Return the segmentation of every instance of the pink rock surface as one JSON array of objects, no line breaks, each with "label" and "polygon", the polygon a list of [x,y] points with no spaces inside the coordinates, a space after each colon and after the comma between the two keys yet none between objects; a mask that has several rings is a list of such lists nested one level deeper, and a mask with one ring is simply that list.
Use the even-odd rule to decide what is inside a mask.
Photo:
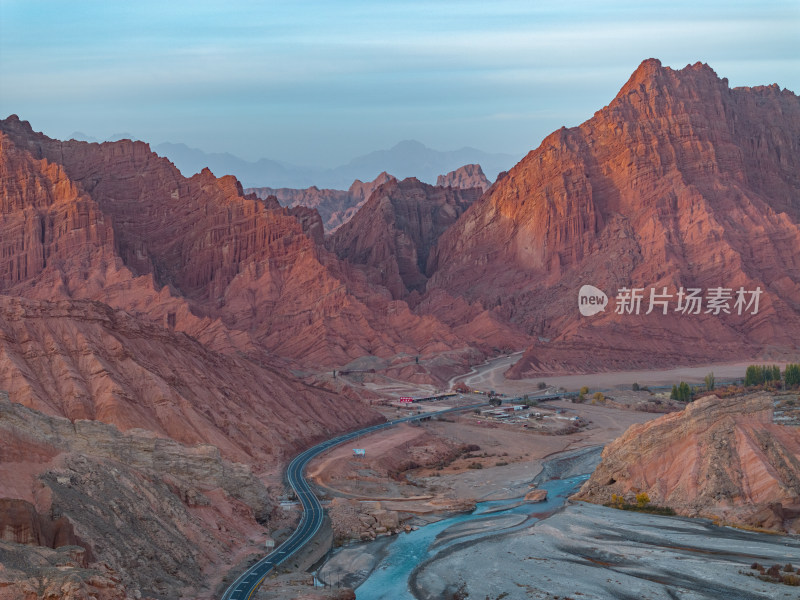
[{"label": "pink rock surface", "polygon": [[473,188],[479,188],[484,192],[491,186],[491,182],[487,179],[479,164],[469,164],[461,167],[444,175],[439,175],[437,179],[436,185],[442,187],[450,187],[466,189]]},{"label": "pink rock surface", "polygon": [[[531,152],[442,236],[428,263],[428,291],[442,289],[488,308],[495,307],[518,329],[541,338],[510,373],[515,377],[544,371],[621,369],[796,352],[800,321],[800,194],[798,138],[800,134],[800,98],[776,86],[732,89],[707,66],[699,63],[678,71],[663,67],[656,59],[643,62],[610,104],[578,127],[556,131]],[[612,310],[588,319],[577,312],[577,292],[583,284],[595,285],[613,297],[621,287],[669,288],[674,294],[679,287],[763,289],[758,315],[647,316],[617,315]]]},{"label": "pink rock surface", "polygon": [[325,231],[332,232],[351,219],[369,198],[374,190],[383,184],[396,179],[387,172],[383,172],[371,182],[362,182],[356,179],[348,190],[319,189],[315,186],[306,189],[274,188],[263,187],[259,188],[247,188],[247,193],[254,193],[260,198],[265,200],[273,195],[281,205],[292,208],[300,206],[316,209],[319,213],[324,225]]},{"label": "pink rock surface", "polygon": [[800,531],[800,511],[796,510],[800,497],[800,431],[797,427],[779,425],[772,423],[773,397],[762,393],[721,399],[712,395],[693,402],[682,412],[668,414],[653,421],[634,426],[604,449],[600,464],[576,497],[593,502],[610,502],[612,494],[621,495],[632,501],[635,493],[646,492],[653,504],[669,506],[681,514],[692,516],[714,516],[736,523],[794,532]]}]

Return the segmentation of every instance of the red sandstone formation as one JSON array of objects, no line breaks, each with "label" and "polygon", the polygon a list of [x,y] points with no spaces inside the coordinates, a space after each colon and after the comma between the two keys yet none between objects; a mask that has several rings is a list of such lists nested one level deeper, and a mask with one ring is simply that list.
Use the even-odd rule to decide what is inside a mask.
[{"label": "red sandstone formation", "polygon": [[484,192],[491,186],[491,182],[487,179],[479,164],[468,164],[446,174],[438,176],[436,185],[442,187],[450,187],[466,189],[473,188],[479,188]]},{"label": "red sandstone formation", "polygon": [[75,420],[90,419],[113,424],[123,430],[142,428],[187,444],[212,443],[228,458],[272,469],[313,440],[379,420],[379,416],[356,401],[338,397],[299,382],[280,369],[240,355],[215,352],[189,336],[141,320],[97,302],[77,301],[46,302],[0,296],[0,390],[7,390],[11,400],[43,412]]},{"label": "red sandstone formation", "polygon": [[[0,554],[4,558],[0,574],[0,598],[25,598],[30,585],[39,584],[40,590],[60,578],[52,563],[69,564],[72,583],[129,593],[118,597],[141,597],[133,591],[139,589],[144,597],[182,596],[196,598],[214,597],[214,584],[236,561],[235,552],[254,536],[265,536],[275,505],[264,486],[246,465],[232,463],[222,458],[217,447],[206,445],[186,446],[141,430],[124,433],[100,422],[50,417],[0,398],[0,477],[2,493],[15,499],[0,499]],[[55,598],[87,598],[96,596],[68,594],[65,586]]]},{"label": "red sandstone formation", "polygon": [[[647,60],[639,67],[612,102],[579,127],[555,131],[517,165],[441,237],[428,262],[428,294],[437,289],[494,310],[515,328],[539,338],[509,374],[518,377],[546,371],[601,370],[653,366],[797,352],[800,332],[800,98],[776,86],[732,89],[707,66],[699,63],[678,71],[662,67],[658,60]],[[682,288],[763,290],[758,314],[675,314],[661,315],[660,308],[650,315],[615,314],[615,296],[622,287],[677,291]],[[595,285],[611,297],[606,313],[584,318],[578,312],[578,291],[583,284]]]},{"label": "red sandstone formation", "polygon": [[283,206],[292,207],[303,206],[316,209],[320,214],[326,231],[332,232],[352,218],[369,198],[374,190],[383,184],[392,181],[396,181],[394,177],[383,171],[373,181],[364,183],[359,180],[355,180],[348,190],[319,189],[315,186],[306,189],[274,188],[263,187],[259,188],[247,188],[247,193],[255,193],[260,199],[266,199],[270,196],[274,196]]},{"label": "red sandstone formation", "polygon": [[427,280],[425,268],[430,252],[440,236],[481,194],[480,188],[465,189],[434,187],[409,177],[401,182],[393,180],[380,186],[356,215],[331,236],[327,245],[339,258],[351,264],[366,267],[376,282],[390,290],[394,298],[403,298],[411,291],[423,291]]},{"label": "red sandstone formation", "polygon": [[[234,177],[215,178],[208,169],[186,180],[170,162],[152,153],[144,143],[124,141],[99,145],[72,141],[62,143],[33,132],[28,124],[12,117],[2,122],[4,159],[13,175],[3,180],[4,210],[11,228],[1,238],[9,246],[1,257],[11,266],[0,265],[0,292],[39,298],[81,298],[99,300],[192,335],[222,351],[260,352],[262,348],[284,358],[299,359],[315,366],[341,365],[366,354],[387,357],[400,353],[423,354],[467,346],[431,317],[417,318],[405,304],[395,304],[386,289],[374,285],[322,249],[319,225],[308,209],[273,208],[243,193]],[[29,180],[34,172],[51,190],[44,201],[16,182]],[[54,211],[73,211],[78,202],[85,214],[62,227]],[[36,226],[38,245],[24,246]],[[39,259],[39,254],[51,256],[49,262]]]},{"label": "red sandstone formation", "polygon": [[773,397],[767,393],[722,399],[710,395],[688,405],[683,412],[669,414],[643,424],[635,425],[604,449],[601,463],[575,498],[593,502],[608,503],[614,493],[632,501],[635,493],[646,492],[652,504],[668,506],[684,515],[717,517],[729,522],[800,533],[800,431],[797,427],[779,425],[772,423]]}]

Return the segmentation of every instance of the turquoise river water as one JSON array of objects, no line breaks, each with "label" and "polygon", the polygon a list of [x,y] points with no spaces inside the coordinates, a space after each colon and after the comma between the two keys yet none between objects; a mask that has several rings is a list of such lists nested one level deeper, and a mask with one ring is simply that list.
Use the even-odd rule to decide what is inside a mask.
[{"label": "turquoise river water", "polygon": [[[590,477],[586,474],[563,479],[555,479],[542,483],[539,487],[548,491],[547,501],[538,503],[522,502],[522,498],[479,503],[472,513],[460,515],[428,525],[407,534],[399,535],[387,549],[387,553],[367,579],[356,590],[356,600],[415,600],[408,587],[409,577],[417,566],[453,545],[471,541],[499,533],[507,533],[528,527],[534,522],[545,517],[563,505],[567,497],[573,494]],[[480,521],[497,520],[500,528],[489,526],[483,531],[450,536],[446,530],[466,523],[470,525],[469,529],[480,529]],[[503,521],[513,523],[510,527],[502,525]],[[513,515],[520,515],[519,519],[514,519]],[[512,518],[501,519],[507,515]]]}]

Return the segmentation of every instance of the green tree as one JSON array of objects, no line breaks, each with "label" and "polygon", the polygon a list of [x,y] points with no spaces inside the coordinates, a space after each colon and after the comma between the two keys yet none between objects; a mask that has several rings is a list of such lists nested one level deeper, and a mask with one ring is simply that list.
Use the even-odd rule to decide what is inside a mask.
[{"label": "green tree", "polygon": [[778,365],[774,365],[772,366],[773,376],[773,380],[778,381],[782,380],[781,379],[781,374],[780,369]]},{"label": "green tree", "polygon": [[692,392],[690,386],[685,382],[681,381],[677,388],[677,399],[681,402],[690,402],[692,398]]},{"label": "green tree", "polygon": [[763,384],[765,381],[764,370],[762,366],[756,365],[751,365],[747,367],[745,377],[745,386],[754,386]]},{"label": "green tree", "polygon": [[705,377],[705,382],[706,388],[709,392],[715,389],[715,378],[713,372],[709,372]]},{"label": "green tree", "polygon": [[675,400],[679,400],[678,388],[677,385],[673,384],[672,390],[670,395],[670,399]]},{"label": "green tree", "polygon": [[787,389],[795,387],[800,385],[800,364],[787,364],[784,373],[784,383]]},{"label": "green tree", "polygon": [[632,390],[635,391],[639,391],[640,389],[639,383],[635,382],[632,385]]}]

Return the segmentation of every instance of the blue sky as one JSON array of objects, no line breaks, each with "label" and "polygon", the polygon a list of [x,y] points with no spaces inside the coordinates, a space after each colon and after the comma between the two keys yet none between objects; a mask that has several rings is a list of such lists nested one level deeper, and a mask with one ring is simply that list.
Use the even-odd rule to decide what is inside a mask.
[{"label": "blue sky", "polygon": [[733,86],[776,83],[800,94],[800,0],[635,2],[631,1],[385,1],[189,2],[139,0],[135,2],[0,0],[0,118],[15,113],[52,137],[65,137],[77,130],[100,139],[124,131],[154,144],[164,141],[182,142],[209,152],[230,152],[251,160],[264,156],[297,164],[334,166],[373,150],[387,148],[404,139],[416,139],[440,151],[472,146],[486,151],[524,154],[559,126],[577,125],[609,102],[641,60],[654,56],[675,69],[698,61],[707,62]]}]

